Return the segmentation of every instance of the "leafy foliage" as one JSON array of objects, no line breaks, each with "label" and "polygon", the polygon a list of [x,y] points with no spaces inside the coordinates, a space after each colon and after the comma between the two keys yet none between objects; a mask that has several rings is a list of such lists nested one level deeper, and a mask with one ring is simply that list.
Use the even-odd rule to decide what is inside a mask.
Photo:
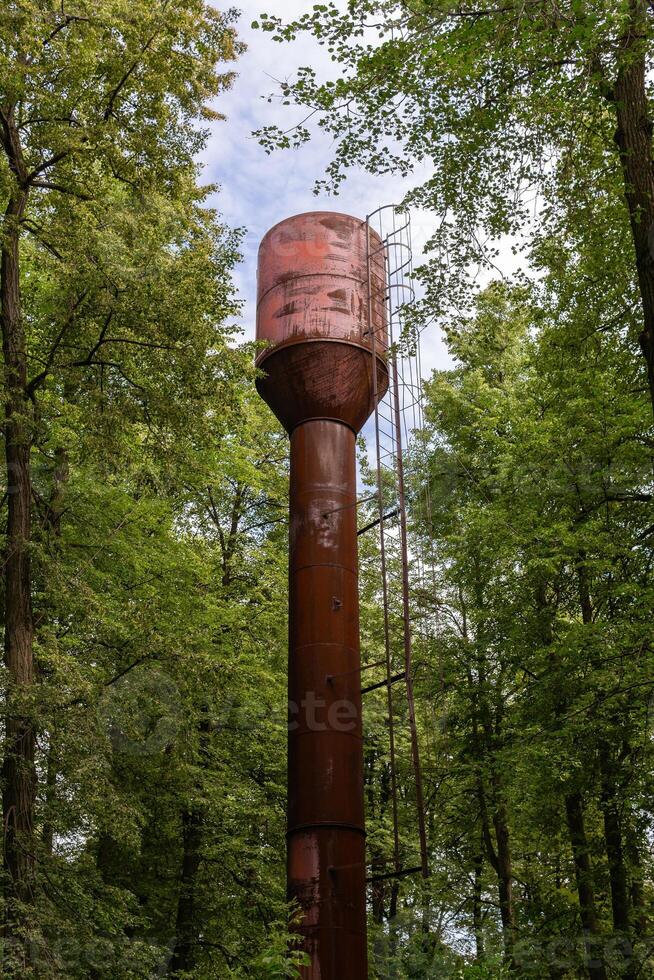
[{"label": "leafy foliage", "polygon": [[[296,977],[307,959],[297,947],[284,893],[286,694],[287,443],[254,391],[253,346],[240,343],[232,275],[241,241],[208,206],[195,161],[242,47],[234,32],[234,17],[198,0],[58,2],[27,0],[0,13],[3,393],[5,469],[0,515],[4,549],[4,975],[47,978]],[[305,104],[311,116],[293,132],[270,127],[259,135],[268,150],[308,140],[313,119],[334,137],[336,152],[322,187],[337,190],[350,166],[403,174],[429,169],[411,200],[439,217],[419,315],[442,324],[455,365],[425,383],[426,424],[408,458],[412,531],[434,558],[430,587],[415,576],[415,690],[423,756],[431,877],[379,880],[369,892],[371,977],[648,979],[652,974],[651,923],[654,913],[652,667],[652,458],[649,260],[641,250],[651,222],[646,186],[652,136],[637,80],[650,100],[651,15],[639,0],[605,3],[454,4],[443,0],[353,0],[346,9],[322,3],[291,25],[264,14],[257,25],[279,44],[310,30],[332,55],[339,76],[321,82],[311,67],[283,86],[280,102]],[[370,867],[381,874],[392,866],[394,843],[386,691],[366,695],[365,783]],[[383,655],[377,544],[369,534],[361,539],[362,657],[372,671]],[[418,864],[413,776],[408,746],[398,741],[399,857],[404,867]],[[501,241],[524,256],[523,268],[472,296],[470,273],[493,264]],[[398,661],[403,610],[393,595],[390,614]],[[398,694],[393,705],[400,731],[407,711]],[[18,832],[11,787],[25,806]]]},{"label": "leafy foliage", "polygon": [[[195,160],[207,134],[201,121],[217,118],[208,103],[231,83],[230,61],[243,49],[233,32],[234,12],[221,13],[203,2],[26,3],[3,9],[0,40],[3,147],[0,181],[5,241],[17,235],[19,260],[15,297],[3,280],[6,385],[12,385],[11,330],[23,330],[26,371],[13,415],[24,420],[29,442],[31,595],[33,683],[21,683],[9,662],[2,680],[34,741],[34,805],[18,843],[32,854],[33,878],[20,897],[6,874],[4,975],[48,977],[244,976],[256,965],[260,976],[292,975],[283,880],[283,671],[286,617],[282,586],[286,449],[282,435],[253,395],[253,349],[240,343],[233,323],[239,312],[230,274],[239,257],[239,240],[208,207]],[[14,480],[8,467],[2,504],[5,528]],[[11,206],[21,199],[21,217],[16,224]],[[9,299],[15,300],[18,317],[9,317]]]}]

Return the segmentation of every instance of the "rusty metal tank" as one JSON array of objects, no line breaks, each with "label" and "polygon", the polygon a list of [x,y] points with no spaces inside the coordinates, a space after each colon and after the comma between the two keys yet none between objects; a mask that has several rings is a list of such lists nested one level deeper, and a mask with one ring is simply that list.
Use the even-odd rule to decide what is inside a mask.
[{"label": "rusty metal tank", "polygon": [[290,510],[288,810],[288,896],[298,902],[302,916],[298,929],[312,965],[302,970],[306,980],[364,980],[367,976],[365,830],[363,789],[355,438],[374,408],[371,323],[377,360],[377,397],[382,397],[389,381],[384,357],[386,345],[385,265],[381,242],[360,219],[330,212],[315,212],[286,219],[266,233],[259,254],[257,338],[270,344],[257,358],[259,391],[291,436]]},{"label": "rusty metal tank", "polygon": [[[357,433],[373,411],[371,345],[369,327],[366,223],[350,216],[328,212],[316,212],[291,217],[274,226],[265,236],[259,249],[257,323],[257,339],[269,342],[271,346],[258,355],[257,364],[268,376],[257,381],[258,390],[290,433],[299,422],[314,418],[329,418],[346,423]],[[371,314],[377,353],[380,394],[387,389],[387,373],[383,353],[387,345],[384,256],[378,236],[371,229]]]}]

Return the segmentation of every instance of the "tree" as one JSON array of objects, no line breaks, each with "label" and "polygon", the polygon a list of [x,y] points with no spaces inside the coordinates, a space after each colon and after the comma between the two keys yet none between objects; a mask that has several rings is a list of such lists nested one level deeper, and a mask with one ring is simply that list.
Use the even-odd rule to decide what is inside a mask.
[{"label": "tree", "polygon": [[[645,0],[621,0],[617,3],[570,3],[554,6],[542,0],[519,3],[453,3],[448,0],[354,0],[344,12],[334,4],[321,4],[287,25],[279,17],[262,15],[259,25],[277,41],[290,41],[306,30],[327,48],[339,70],[338,78],[321,81],[311,66],[300,69],[297,79],[281,83],[281,99],[304,107],[307,117],[297,126],[267,126],[258,133],[266,149],[300,144],[311,137],[310,120],[334,139],[334,157],[319,188],[337,190],[349,167],[359,165],[371,172],[408,174],[427,170],[427,177],[407,199],[433,212],[439,222],[430,246],[437,252],[426,278],[431,316],[467,306],[471,272],[478,264],[492,268],[501,239],[529,251],[534,232],[564,228],[567,240],[595,240],[592,203],[605,198],[618,204],[614,221],[633,238],[626,282],[639,299],[641,310],[631,341],[641,352],[654,408],[654,267],[648,238],[654,217],[651,100],[647,85],[654,35],[652,12]],[[598,243],[610,259],[610,243]]]},{"label": "tree", "polygon": [[[26,967],[25,910],[34,900],[36,885],[35,811],[37,788],[35,684],[43,669],[34,663],[37,632],[46,628],[44,608],[35,611],[35,460],[57,459],[57,481],[66,483],[66,427],[101,416],[86,435],[121,440],[120,420],[139,417],[145,430],[165,401],[159,384],[167,378],[187,388],[185,402],[177,405],[178,423],[203,385],[218,378],[210,348],[225,349],[224,318],[235,309],[223,274],[235,259],[234,243],[200,207],[205,192],[197,190],[193,156],[205,138],[197,117],[213,115],[206,104],[232,80],[222,66],[239,52],[229,14],[223,16],[199,0],[173,6],[166,0],[158,4],[79,3],[72,9],[58,3],[11,4],[2,14],[0,116],[3,153],[0,176],[3,217],[0,268],[4,376],[7,525],[5,553],[5,662],[8,680],[3,786],[6,935],[18,970]],[[185,306],[180,295],[164,306],[184,278],[204,285],[204,296]],[[52,489],[55,506],[63,487]]]},{"label": "tree", "polygon": [[[473,845],[481,829],[490,866],[495,869],[507,960],[520,975],[563,976],[572,965],[593,977],[642,975],[648,951],[639,944],[637,922],[642,918],[641,868],[626,857],[626,840],[651,822],[651,805],[636,787],[650,770],[647,714],[651,691],[648,615],[650,596],[648,534],[651,497],[649,463],[639,444],[648,428],[647,407],[633,377],[634,368],[627,337],[619,348],[603,331],[593,330],[587,305],[557,322],[555,311],[574,272],[554,267],[539,294],[494,286],[480,297],[475,316],[452,325],[449,342],[461,366],[436,376],[426,389],[435,442],[430,469],[433,499],[441,502],[434,515],[442,628],[436,642],[445,661],[448,741],[442,778],[462,782],[478,805],[455,815],[454,830]],[[510,842],[512,861],[504,870],[513,894],[513,916],[508,918],[498,850],[502,836]],[[579,950],[575,919],[582,924],[586,951]],[[450,823],[446,818],[436,839],[446,841]],[[470,885],[470,915],[480,898]],[[508,923],[515,942],[506,947]],[[474,848],[465,855],[472,872]]]}]

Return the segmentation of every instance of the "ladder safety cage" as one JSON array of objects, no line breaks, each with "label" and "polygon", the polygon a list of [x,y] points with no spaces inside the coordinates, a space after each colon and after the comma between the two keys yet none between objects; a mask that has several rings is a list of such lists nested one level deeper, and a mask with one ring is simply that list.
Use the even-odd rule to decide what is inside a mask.
[{"label": "ladder safety cage", "polygon": [[[407,321],[407,310],[415,301],[410,212],[399,205],[385,205],[367,217],[368,327],[372,350],[372,386],[374,405],[374,464],[376,487],[377,517],[366,524],[359,533],[378,528],[385,659],[385,680],[362,689],[363,694],[385,686],[387,701],[393,841],[393,872],[369,880],[404,876],[420,871],[425,879],[429,873],[422,774],[413,685],[414,672],[413,645],[416,623],[412,616],[412,581],[427,594],[429,577],[434,588],[434,562],[426,556],[424,540],[411,533],[407,518],[408,483],[410,478],[415,444],[414,434],[424,429],[421,371],[420,331]],[[401,680],[405,684],[421,861],[419,868],[401,868],[398,814],[397,742],[393,685]],[[385,301],[388,321],[388,345],[384,343],[380,328],[373,329],[373,297],[383,286],[373,271],[379,252],[383,252],[387,276]],[[391,602],[396,596],[401,596],[399,619],[401,624],[402,670],[398,670],[394,660]],[[389,375],[389,389],[380,401],[377,356],[380,352],[385,356]],[[421,507],[429,531],[432,523],[428,481],[423,480]],[[396,575],[394,559],[399,559],[400,574]],[[432,546],[433,536],[428,533],[429,550]]]}]

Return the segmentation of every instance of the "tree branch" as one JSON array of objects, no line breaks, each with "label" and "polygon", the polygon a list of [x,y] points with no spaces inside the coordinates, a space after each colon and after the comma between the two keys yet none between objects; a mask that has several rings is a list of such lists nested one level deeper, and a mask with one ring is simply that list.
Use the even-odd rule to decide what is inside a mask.
[{"label": "tree branch", "polygon": [[48,251],[56,258],[60,261],[63,261],[63,255],[56,249],[57,248],[39,235],[39,226],[34,223],[30,218],[23,218],[21,222],[26,231],[30,234]]},{"label": "tree branch", "polygon": [[28,383],[26,390],[27,397],[33,400],[36,389],[45,381],[49,374],[57,351],[63,339],[66,332],[75,319],[75,315],[79,307],[87,295],[89,291],[87,287],[81,294],[75,302],[61,328],[47,356],[44,369]]},{"label": "tree branch", "polygon": [[154,342],[140,341],[129,338],[113,337],[105,337],[100,344],[120,343],[152,349],[172,351],[180,351],[184,349],[181,346],[156,343]]},{"label": "tree branch", "polygon": [[63,30],[69,26],[72,22],[89,22],[91,18],[75,15],[66,15],[65,20],[57,26],[43,42],[44,48],[48,44]]},{"label": "tree branch", "polygon": [[126,382],[133,387],[144,392],[147,390],[144,386],[135,381],[126,374],[121,364],[117,362],[103,359],[99,360],[91,360],[85,359],[80,361],[71,362],[64,366],[68,368],[89,366],[112,367],[117,370]]},{"label": "tree branch", "polygon": [[59,192],[63,194],[73,196],[82,201],[88,201],[93,200],[91,196],[59,184],[48,181],[32,181],[30,186],[37,188],[51,190]]},{"label": "tree branch", "polygon": [[85,359],[73,363],[69,366],[87,366],[93,363],[93,359],[103,342],[105,336],[114,314],[115,313],[113,306],[108,312],[104,322],[98,339],[93,347],[90,351]]},{"label": "tree branch", "polygon": [[148,50],[158,35],[159,29],[152,34],[143,47],[138,58],[134,61],[130,67],[124,74],[116,86],[109,94],[107,107],[104,112],[103,116],[105,123],[114,113],[114,107],[118,97],[134,72],[140,64],[143,56]]},{"label": "tree branch", "polygon": [[53,156],[44,161],[28,174],[26,181],[31,184],[38,175],[44,172],[52,166],[63,159],[68,156],[69,152],[70,151],[66,150],[53,155]]},{"label": "tree branch", "polygon": [[20,187],[24,189],[27,171],[25,165],[19,136],[14,117],[14,106],[7,109],[0,109],[0,122],[2,133],[1,141],[7,157],[10,169],[14,175]]}]

